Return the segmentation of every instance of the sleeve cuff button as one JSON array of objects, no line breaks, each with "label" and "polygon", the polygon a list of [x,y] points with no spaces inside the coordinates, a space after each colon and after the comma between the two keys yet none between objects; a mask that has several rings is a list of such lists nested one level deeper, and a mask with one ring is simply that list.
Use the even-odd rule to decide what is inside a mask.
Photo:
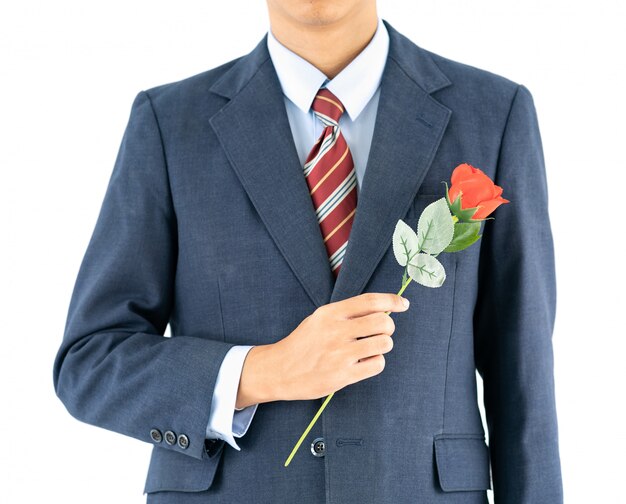
[{"label": "sleeve cuff button", "polygon": [[154,428],[150,430],[150,436],[152,440],[156,443],[160,443],[161,442],[163,438],[161,433],[159,429]]},{"label": "sleeve cuff button", "polygon": [[189,441],[188,437],[184,434],[180,434],[178,437],[178,441],[177,442],[178,446],[182,449],[187,449],[189,445]]},{"label": "sleeve cuff button", "polygon": [[169,430],[164,433],[165,442],[169,445],[174,445],[176,442],[176,435],[173,431]]}]

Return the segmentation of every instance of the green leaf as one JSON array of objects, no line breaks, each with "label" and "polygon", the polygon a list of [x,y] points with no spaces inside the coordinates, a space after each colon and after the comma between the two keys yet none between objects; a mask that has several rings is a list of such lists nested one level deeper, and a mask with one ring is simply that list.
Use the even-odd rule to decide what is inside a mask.
[{"label": "green leaf", "polygon": [[415,231],[407,224],[403,220],[398,220],[394,230],[392,241],[393,251],[396,259],[401,266],[406,266],[410,260],[418,251],[418,240]]},{"label": "green leaf", "polygon": [[482,235],[478,234],[480,230],[481,222],[471,222],[467,223],[457,222],[454,226],[454,235],[452,240],[448,246],[444,250],[444,252],[458,252],[468,247],[477,241]]},{"label": "green leaf", "polygon": [[434,257],[430,255],[422,253],[418,253],[410,262],[407,269],[410,277],[415,281],[423,286],[436,288],[441,286],[444,282],[446,277],[445,270],[442,264]]},{"label": "green leaf", "polygon": [[454,223],[445,197],[442,197],[426,207],[420,216],[417,229],[418,243],[419,250],[431,254],[437,254],[444,250],[453,238],[454,230]]}]

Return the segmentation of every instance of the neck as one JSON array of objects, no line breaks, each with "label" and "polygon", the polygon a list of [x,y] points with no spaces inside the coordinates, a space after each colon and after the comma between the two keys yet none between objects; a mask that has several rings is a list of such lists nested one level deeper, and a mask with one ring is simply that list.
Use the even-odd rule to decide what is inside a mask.
[{"label": "neck", "polygon": [[340,19],[327,24],[302,23],[278,10],[269,10],[271,32],[275,38],[286,47],[316,67],[330,79],[334,78],[345,67],[367,46],[376,32],[378,20],[375,3],[371,3],[370,8],[361,8]]}]

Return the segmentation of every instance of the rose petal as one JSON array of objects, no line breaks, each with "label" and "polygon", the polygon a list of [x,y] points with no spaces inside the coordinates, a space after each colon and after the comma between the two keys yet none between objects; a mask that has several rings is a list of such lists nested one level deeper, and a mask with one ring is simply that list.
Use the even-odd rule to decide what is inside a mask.
[{"label": "rose petal", "polygon": [[473,178],[479,180],[486,185],[491,186],[489,187],[495,188],[495,185],[491,178],[481,170],[477,168],[476,167],[475,172]]},{"label": "rose petal", "polygon": [[472,217],[474,219],[484,219],[490,214],[499,206],[504,203],[508,203],[509,201],[503,198],[497,198],[495,199],[489,200],[481,202],[478,209]]},{"label": "rose petal", "polygon": [[493,195],[492,186],[485,183],[485,181],[477,177],[462,181],[458,185],[463,194],[462,205],[462,209],[475,207],[482,203],[483,201],[493,199]]},{"label": "rose petal", "polygon": [[472,177],[475,169],[471,165],[464,163],[457,166],[453,171],[451,177],[451,181],[452,185],[453,185],[462,181],[468,179]]}]

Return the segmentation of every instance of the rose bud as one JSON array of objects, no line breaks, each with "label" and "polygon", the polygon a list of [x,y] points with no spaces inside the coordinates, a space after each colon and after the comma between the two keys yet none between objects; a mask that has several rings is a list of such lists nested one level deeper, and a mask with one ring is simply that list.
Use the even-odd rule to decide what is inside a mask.
[{"label": "rose bud", "polygon": [[466,163],[462,163],[455,168],[451,176],[451,185],[447,192],[446,197],[451,210],[460,221],[476,221],[483,220],[499,206],[504,203],[510,203],[507,199],[501,197],[502,188],[494,184],[492,180],[481,170]]}]

